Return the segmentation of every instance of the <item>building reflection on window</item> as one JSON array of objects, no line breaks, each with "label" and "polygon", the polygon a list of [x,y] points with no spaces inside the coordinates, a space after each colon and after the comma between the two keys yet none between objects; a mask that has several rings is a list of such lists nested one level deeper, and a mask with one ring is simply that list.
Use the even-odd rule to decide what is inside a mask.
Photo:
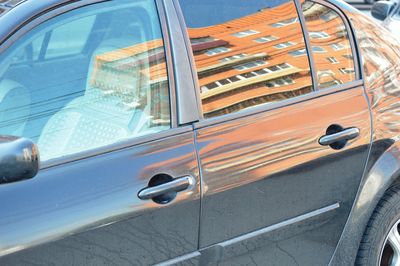
[{"label": "building reflection on window", "polygon": [[[284,0],[273,7],[260,6],[257,11],[226,19],[210,25],[207,21],[191,21],[192,17],[183,10],[186,18],[198,75],[204,117],[213,117],[234,112],[263,104],[275,102],[312,92],[312,82],[308,58],[299,55],[307,55],[302,32],[295,6],[293,2]],[[199,1],[182,1],[186,5],[193,9],[192,5],[196,2],[198,12],[203,11],[205,19],[209,11],[216,6]],[[247,4],[236,0],[235,5],[243,5],[243,10]],[[325,30],[318,34],[323,37]]]},{"label": "building reflection on window", "polygon": [[306,25],[308,30],[313,53],[313,57],[317,72],[318,82],[319,89],[354,81],[355,79],[355,73],[351,47],[347,31],[342,18],[333,10],[320,4],[310,1],[304,1],[302,4],[303,13],[306,21]]},{"label": "building reflection on window", "polygon": [[89,84],[93,90],[96,89],[100,92],[101,97],[110,97],[119,98],[121,107],[127,110],[133,110],[138,109],[143,110],[147,109],[150,122],[149,127],[156,127],[170,125],[169,95],[163,43],[161,39],[153,40],[122,48],[100,53],[94,56],[92,68],[90,75]]}]

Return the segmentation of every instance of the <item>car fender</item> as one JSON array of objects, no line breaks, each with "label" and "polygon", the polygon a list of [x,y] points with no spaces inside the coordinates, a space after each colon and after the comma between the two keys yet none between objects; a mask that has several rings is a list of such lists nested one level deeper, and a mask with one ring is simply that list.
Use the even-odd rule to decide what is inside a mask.
[{"label": "car fender", "polygon": [[329,265],[353,265],[356,257],[360,242],[368,222],[376,206],[390,185],[398,179],[400,175],[400,142],[389,139],[377,141],[373,143],[369,157],[369,161],[367,166],[354,203],[343,232]]}]

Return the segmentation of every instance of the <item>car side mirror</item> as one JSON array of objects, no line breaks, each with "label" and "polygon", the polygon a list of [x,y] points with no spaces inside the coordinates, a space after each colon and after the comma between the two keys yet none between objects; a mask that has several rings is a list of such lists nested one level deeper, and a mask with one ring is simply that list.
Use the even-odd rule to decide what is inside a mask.
[{"label": "car side mirror", "polygon": [[37,146],[30,139],[11,136],[0,136],[0,184],[9,183],[23,180],[27,179],[32,178],[38,173],[39,169],[40,160]]},{"label": "car side mirror", "polygon": [[395,7],[395,3],[390,1],[385,1],[379,1],[373,4],[371,11],[372,16],[377,19],[379,20],[383,20],[386,19],[394,8]]}]

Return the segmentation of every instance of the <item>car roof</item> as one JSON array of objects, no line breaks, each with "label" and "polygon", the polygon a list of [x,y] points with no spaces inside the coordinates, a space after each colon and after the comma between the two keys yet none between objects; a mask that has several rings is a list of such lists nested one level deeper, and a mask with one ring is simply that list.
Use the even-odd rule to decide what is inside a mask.
[{"label": "car roof", "polygon": [[49,10],[57,6],[77,2],[76,0],[0,0],[0,50],[3,43],[6,40],[16,31],[28,22],[33,18],[47,10]]},{"label": "car roof", "polygon": [[8,11],[25,1],[27,0],[0,0],[0,16],[5,14]]}]

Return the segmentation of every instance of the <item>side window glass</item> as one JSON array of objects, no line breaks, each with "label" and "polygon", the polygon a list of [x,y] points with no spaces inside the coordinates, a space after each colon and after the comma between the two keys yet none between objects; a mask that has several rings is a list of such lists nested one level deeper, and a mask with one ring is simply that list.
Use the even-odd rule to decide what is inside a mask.
[{"label": "side window glass", "polygon": [[93,15],[72,21],[59,26],[50,32],[50,38],[46,52],[45,58],[50,58],[69,55],[78,54],[82,51],[86,44],[91,32],[96,16]]},{"label": "side window glass", "polygon": [[213,117],[235,112],[256,106],[283,100],[312,92],[312,82],[309,64],[302,31],[294,2],[283,0],[274,1],[262,0],[241,1],[237,0],[206,1],[202,0],[180,0],[192,46],[199,82],[204,117]]},{"label": "side window glass", "polygon": [[26,64],[35,60],[38,60],[42,47],[45,35],[40,35],[42,36],[39,36],[35,39],[31,41],[28,45],[26,45],[24,49],[20,49],[18,53],[15,54],[12,60],[12,63],[15,64],[21,63]]},{"label": "side window glass", "polygon": [[[87,6],[64,14],[47,21],[25,35],[0,55],[0,134],[20,136],[30,138],[38,144],[42,161],[106,146],[132,138],[158,132],[170,128],[170,109],[168,83],[161,29],[154,1],[148,0],[139,1],[121,0]],[[27,60],[22,57],[15,63],[16,56],[27,53],[30,59],[33,55],[36,60]],[[35,56],[41,49],[46,56]]]},{"label": "side window glass", "polygon": [[310,1],[305,1],[302,5],[303,13],[306,21],[306,25],[308,30],[313,57],[317,73],[318,87],[321,89],[345,83],[350,82],[355,80],[355,71],[353,55],[348,33],[345,25],[340,15],[335,11],[323,5]]}]

